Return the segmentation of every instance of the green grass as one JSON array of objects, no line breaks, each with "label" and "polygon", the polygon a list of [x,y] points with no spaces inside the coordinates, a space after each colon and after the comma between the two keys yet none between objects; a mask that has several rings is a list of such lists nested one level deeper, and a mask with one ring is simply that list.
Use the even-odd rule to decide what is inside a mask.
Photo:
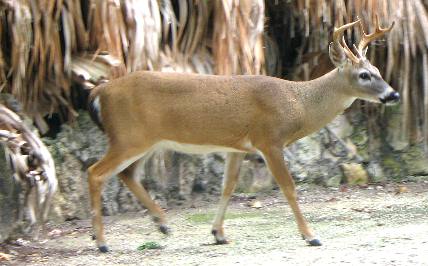
[{"label": "green grass", "polygon": [[147,242],[141,245],[137,248],[137,250],[142,251],[150,249],[162,249],[162,247],[159,243],[151,241],[149,242]]}]

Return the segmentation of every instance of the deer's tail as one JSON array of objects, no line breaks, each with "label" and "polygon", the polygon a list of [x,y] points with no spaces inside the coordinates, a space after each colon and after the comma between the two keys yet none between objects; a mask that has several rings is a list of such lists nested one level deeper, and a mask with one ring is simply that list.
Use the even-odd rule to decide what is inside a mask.
[{"label": "deer's tail", "polygon": [[101,112],[100,95],[99,97],[100,92],[104,86],[102,84],[92,89],[92,90],[89,96],[88,106],[88,110],[91,118],[97,125],[101,130],[105,130],[104,129],[102,122]]}]

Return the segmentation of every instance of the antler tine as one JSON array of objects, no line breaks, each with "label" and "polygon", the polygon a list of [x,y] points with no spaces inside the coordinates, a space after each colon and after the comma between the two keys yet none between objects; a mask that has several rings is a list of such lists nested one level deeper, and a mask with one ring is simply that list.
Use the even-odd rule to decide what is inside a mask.
[{"label": "antler tine", "polygon": [[354,53],[350,50],[346,43],[343,35],[345,31],[360,22],[360,18],[355,21],[344,25],[338,28],[334,27],[333,38],[333,44],[335,48],[339,53],[343,55],[343,52],[346,56],[346,57],[353,61],[354,63],[358,63],[359,61],[358,57],[356,57]]},{"label": "antler tine", "polygon": [[376,14],[375,21],[375,32],[371,34],[366,34],[363,23],[360,20],[360,26],[362,33],[362,38],[358,45],[358,49],[359,53],[363,54],[363,49],[372,41],[379,38],[392,29],[395,24],[395,20],[390,27],[386,28],[381,28],[379,25],[379,19],[377,15]]},{"label": "antler tine", "polygon": [[360,61],[359,57],[355,55],[352,51],[347,45],[345,41],[345,39],[346,38],[342,37],[342,45],[345,53],[350,60],[357,64],[357,63],[361,62]]},{"label": "antler tine", "polygon": [[364,57],[363,53],[361,53],[361,50],[360,52],[355,44],[353,44],[353,47],[357,53],[357,57],[361,59],[362,58]]},{"label": "antler tine", "polygon": [[359,20],[340,26],[342,27],[336,28],[336,27],[334,28],[333,37],[333,42],[336,42],[340,44],[341,36],[344,32],[347,29],[352,27],[356,24],[360,22],[360,19],[357,19]]}]

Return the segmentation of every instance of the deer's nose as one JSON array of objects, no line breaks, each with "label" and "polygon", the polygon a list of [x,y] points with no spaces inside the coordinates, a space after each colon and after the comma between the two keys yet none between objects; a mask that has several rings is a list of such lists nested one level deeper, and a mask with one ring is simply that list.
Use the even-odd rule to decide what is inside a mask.
[{"label": "deer's nose", "polygon": [[400,94],[397,92],[393,92],[388,95],[386,100],[388,101],[397,102],[400,100]]},{"label": "deer's nose", "polygon": [[390,93],[385,97],[379,100],[383,103],[395,103],[399,101],[400,99],[400,94],[397,92],[394,91]]}]

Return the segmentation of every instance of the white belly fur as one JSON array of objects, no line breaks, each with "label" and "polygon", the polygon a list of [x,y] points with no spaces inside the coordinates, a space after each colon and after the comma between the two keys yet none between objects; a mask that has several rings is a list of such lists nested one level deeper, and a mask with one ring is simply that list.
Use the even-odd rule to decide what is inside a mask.
[{"label": "white belly fur", "polygon": [[172,141],[162,141],[157,144],[156,143],[156,148],[161,148],[173,150],[179,152],[187,153],[192,154],[203,154],[215,152],[245,152],[245,151],[232,148],[228,147],[219,146],[211,145],[203,145],[185,144]]}]

